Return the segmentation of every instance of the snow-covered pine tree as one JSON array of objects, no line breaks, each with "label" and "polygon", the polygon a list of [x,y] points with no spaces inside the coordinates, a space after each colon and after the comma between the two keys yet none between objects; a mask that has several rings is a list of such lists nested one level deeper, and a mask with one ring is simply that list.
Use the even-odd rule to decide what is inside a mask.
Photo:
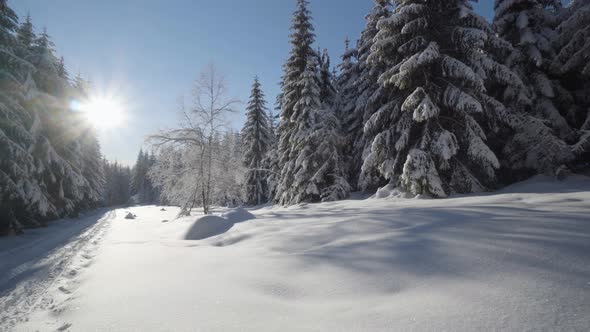
[{"label": "snow-covered pine tree", "polygon": [[254,205],[259,205],[268,201],[270,199],[267,179],[269,171],[265,169],[264,161],[273,144],[274,135],[267,114],[267,110],[265,98],[258,77],[256,77],[252,86],[250,98],[246,110],[246,121],[242,130],[242,143],[244,150],[243,158],[246,169],[245,182],[246,200],[247,204]]},{"label": "snow-covered pine tree", "polygon": [[509,87],[504,89],[498,97],[508,107],[519,114],[523,121],[521,127],[516,130],[515,135],[505,146],[503,159],[507,160],[508,167],[516,170],[527,169],[544,172],[552,172],[572,158],[569,147],[565,141],[573,141],[576,133],[566,119],[573,117],[574,101],[572,97],[550,73],[550,66],[556,54],[552,43],[555,38],[555,32],[561,7],[560,0],[528,0],[516,2],[511,0],[497,0],[495,5],[496,13],[494,20],[494,27],[499,36],[513,45],[512,52],[504,58],[504,63],[519,75],[526,88],[519,91]]},{"label": "snow-covered pine tree", "polygon": [[381,173],[375,169],[371,170],[367,168],[361,173],[362,166],[370,151],[371,145],[374,139],[374,133],[364,131],[365,124],[369,119],[385,102],[387,98],[386,90],[378,81],[379,77],[387,68],[384,59],[377,56],[370,57],[372,49],[375,43],[375,38],[378,32],[378,22],[391,16],[392,6],[391,0],[374,0],[374,5],[371,11],[366,17],[366,24],[357,43],[358,76],[353,85],[356,90],[354,107],[345,115],[346,122],[345,131],[350,143],[350,149],[347,153],[350,157],[350,173],[353,178],[353,183],[357,184],[358,189],[369,190],[375,189],[384,183]]},{"label": "snow-covered pine tree", "polygon": [[349,193],[350,187],[346,180],[345,172],[340,154],[342,139],[340,132],[339,121],[332,108],[324,108],[320,97],[321,89],[319,85],[320,80],[318,70],[317,57],[312,55],[308,59],[308,64],[300,79],[301,91],[301,97],[294,106],[291,120],[296,126],[291,134],[291,144],[290,159],[283,169],[281,175],[281,181],[277,189],[278,202],[283,205],[290,205],[305,202],[331,201],[345,198]]},{"label": "snow-covered pine tree", "polygon": [[278,183],[274,200],[278,202],[282,201],[283,191],[290,187],[294,180],[292,170],[286,169],[286,167],[290,167],[297,156],[293,151],[292,136],[298,126],[293,115],[295,106],[301,98],[303,87],[301,83],[302,76],[306,69],[309,57],[318,56],[312,47],[315,40],[314,28],[311,21],[311,13],[307,7],[310,1],[305,0],[297,0],[296,10],[293,15],[290,39],[291,49],[289,57],[283,68],[284,72],[281,83],[281,98],[278,103],[281,108],[281,118],[278,130],[279,139],[276,153],[278,162],[277,165],[281,175],[277,182]]},{"label": "snow-covered pine tree", "polygon": [[499,122],[507,113],[504,107],[486,93],[485,79],[490,77],[507,82],[519,79],[509,69],[493,60],[486,52],[487,43],[493,40],[493,32],[486,20],[474,13],[469,0],[398,0],[392,17],[379,20],[378,29],[370,58],[386,62],[388,68],[379,78],[379,85],[389,90],[386,101],[368,120],[365,126],[365,133],[373,138],[370,151],[361,170],[365,174],[379,173],[391,183],[411,194],[444,197],[454,192],[477,192],[496,186],[496,172],[500,165],[498,159],[486,142],[486,135],[483,126],[490,122]]}]

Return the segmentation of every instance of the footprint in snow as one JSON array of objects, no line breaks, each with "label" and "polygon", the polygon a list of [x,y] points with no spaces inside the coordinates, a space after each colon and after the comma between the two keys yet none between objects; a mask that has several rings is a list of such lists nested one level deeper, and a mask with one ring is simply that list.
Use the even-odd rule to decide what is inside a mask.
[{"label": "footprint in snow", "polygon": [[58,288],[62,293],[67,294],[71,294],[71,291],[66,288],[62,286],[61,286]]},{"label": "footprint in snow", "polygon": [[54,316],[59,316],[65,312],[66,311],[66,307],[62,306],[58,306],[60,307],[54,307],[51,312],[53,315]]},{"label": "footprint in snow", "polygon": [[69,329],[72,325],[71,323],[66,323],[64,324],[55,331],[65,331]]}]

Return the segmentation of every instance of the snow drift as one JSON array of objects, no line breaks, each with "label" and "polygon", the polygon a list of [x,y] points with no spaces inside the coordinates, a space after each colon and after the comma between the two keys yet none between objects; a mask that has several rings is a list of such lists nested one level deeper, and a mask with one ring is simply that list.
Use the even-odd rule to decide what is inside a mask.
[{"label": "snow drift", "polygon": [[236,208],[222,214],[222,216],[209,215],[198,217],[184,236],[184,240],[202,240],[225,233],[233,227],[235,223],[239,223],[257,218],[253,214],[241,207],[240,208]]},{"label": "snow drift", "polygon": [[221,234],[226,232],[233,227],[234,223],[224,218],[218,216],[208,215],[197,218],[184,237],[185,240],[200,240],[204,239]]}]

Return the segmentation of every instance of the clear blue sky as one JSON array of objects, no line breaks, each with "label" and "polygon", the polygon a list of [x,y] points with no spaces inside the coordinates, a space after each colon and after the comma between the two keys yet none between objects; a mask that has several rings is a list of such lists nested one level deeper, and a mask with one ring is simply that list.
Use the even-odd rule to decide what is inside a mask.
[{"label": "clear blue sky", "polygon": [[[113,89],[126,100],[129,110],[127,127],[101,132],[100,138],[104,154],[110,159],[132,164],[146,136],[160,128],[171,127],[177,123],[178,98],[183,95],[188,96],[194,80],[205,65],[213,61],[226,76],[231,96],[247,102],[253,75],[259,75],[270,106],[274,104],[283,63],[289,52],[288,38],[290,22],[296,0],[52,0],[8,0],[10,4],[22,18],[29,12],[37,29],[47,28],[56,45],[57,53],[65,57],[67,66],[72,75],[79,71],[100,89]],[[364,17],[372,6],[372,0],[310,0],[317,37],[317,46],[329,49],[333,64],[337,64],[347,35],[355,41],[364,25]],[[474,5],[479,13],[490,19],[492,15],[493,0],[482,0]],[[243,120],[243,104],[233,123],[238,128]]]}]

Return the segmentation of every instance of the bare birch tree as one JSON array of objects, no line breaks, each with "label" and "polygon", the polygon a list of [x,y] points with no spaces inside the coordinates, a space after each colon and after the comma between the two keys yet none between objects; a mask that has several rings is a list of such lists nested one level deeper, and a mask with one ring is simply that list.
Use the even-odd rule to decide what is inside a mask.
[{"label": "bare birch tree", "polygon": [[169,173],[163,170],[167,167],[155,167],[152,177],[156,179],[156,183],[170,183],[170,176],[176,177],[175,181],[182,185],[164,187],[160,189],[174,191],[174,195],[183,199],[181,215],[189,215],[192,208],[199,204],[203,207],[204,214],[210,214],[217,178],[220,172],[215,172],[216,166],[220,160],[220,137],[229,131],[229,124],[227,116],[235,111],[234,107],[240,102],[235,99],[227,98],[227,86],[223,75],[218,72],[214,64],[210,64],[201,73],[197,79],[193,93],[193,102],[190,107],[181,106],[182,121],[179,128],[160,132],[150,137],[150,141],[158,148],[172,146],[189,155],[184,157],[179,170],[176,163],[174,169],[168,169]]}]

